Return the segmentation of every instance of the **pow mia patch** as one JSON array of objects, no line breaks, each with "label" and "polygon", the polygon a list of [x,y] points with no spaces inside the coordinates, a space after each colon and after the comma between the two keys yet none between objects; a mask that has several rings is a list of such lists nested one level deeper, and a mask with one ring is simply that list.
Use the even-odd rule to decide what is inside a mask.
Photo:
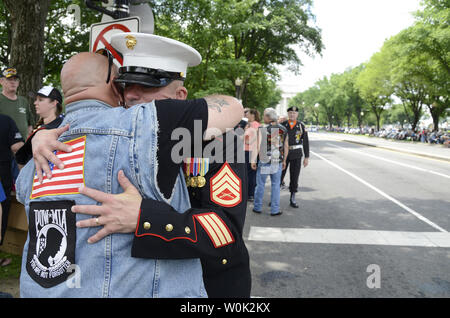
[{"label": "pow mia patch", "polygon": [[67,270],[70,265],[75,263],[76,227],[76,216],[70,209],[76,203],[73,201],[47,201],[43,202],[31,202],[29,212],[29,235],[30,237],[27,256],[26,267],[27,271],[31,278],[41,286],[45,288],[51,288],[65,281],[70,275]]}]

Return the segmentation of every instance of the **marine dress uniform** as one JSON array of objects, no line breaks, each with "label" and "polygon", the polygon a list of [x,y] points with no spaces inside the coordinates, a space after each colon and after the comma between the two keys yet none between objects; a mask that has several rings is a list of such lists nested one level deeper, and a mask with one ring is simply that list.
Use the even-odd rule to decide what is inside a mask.
[{"label": "marine dress uniform", "polygon": [[[290,181],[289,190],[291,194],[290,199],[290,206],[295,208],[299,207],[295,199],[295,195],[298,191],[298,181],[300,175],[303,151],[305,155],[305,158],[309,158],[309,141],[307,132],[305,126],[302,122],[295,120],[296,121],[287,120],[281,124],[286,128],[289,142],[289,152],[287,160],[286,169],[283,171],[281,179],[283,182],[288,166],[290,167]],[[290,107],[287,111],[298,111],[298,107]]]},{"label": "marine dress uniform", "polygon": [[[181,108],[174,112],[162,105],[167,101],[156,101],[159,131],[157,159],[158,167],[157,181],[165,200],[159,201],[149,198],[143,198],[131,256],[138,258],[171,259],[201,258],[205,287],[209,297],[250,297],[251,279],[248,252],[242,236],[246,212],[247,190],[247,176],[244,155],[242,143],[233,130],[210,141],[203,141],[202,136],[207,124],[207,105],[203,99],[190,101],[192,112],[203,112],[200,135],[194,126],[188,129],[192,136],[199,136],[188,155],[184,156],[182,162],[177,163],[167,156],[176,144],[170,137],[177,121],[183,121],[187,111]],[[141,85],[145,87],[163,87],[175,80],[185,81],[187,66],[194,66],[200,63],[192,52],[196,51],[183,43],[170,39],[153,35],[137,33],[115,34],[111,40],[111,45],[123,55],[124,63],[116,80],[117,85]],[[184,176],[184,181],[189,193],[191,208],[179,214],[168,204],[176,175],[181,168]]]}]

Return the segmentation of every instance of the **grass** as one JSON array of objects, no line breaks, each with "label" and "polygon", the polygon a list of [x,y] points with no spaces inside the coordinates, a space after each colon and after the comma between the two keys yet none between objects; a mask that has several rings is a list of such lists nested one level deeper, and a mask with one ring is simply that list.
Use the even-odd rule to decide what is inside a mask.
[{"label": "grass", "polygon": [[20,277],[21,265],[22,258],[21,256],[0,252],[0,259],[7,258],[11,258],[12,260],[11,264],[7,266],[0,266],[0,281],[3,279],[14,278],[18,278]]}]

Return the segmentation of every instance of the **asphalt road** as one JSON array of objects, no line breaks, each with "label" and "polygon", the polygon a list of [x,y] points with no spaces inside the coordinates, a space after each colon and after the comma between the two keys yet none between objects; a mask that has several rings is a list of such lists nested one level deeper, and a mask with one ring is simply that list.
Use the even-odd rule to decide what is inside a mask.
[{"label": "asphalt road", "polygon": [[[262,215],[253,214],[251,202],[248,206],[244,236],[250,254],[252,277],[252,296],[258,297],[450,297],[450,193],[450,162],[340,141],[328,134],[314,133],[310,135],[312,153],[309,166],[300,173],[300,192],[297,196],[300,209],[289,208],[289,190],[281,190],[281,206],[284,214],[273,218],[269,214],[270,186],[267,182],[264,202],[266,207]],[[285,180],[288,185],[288,173]]]}]

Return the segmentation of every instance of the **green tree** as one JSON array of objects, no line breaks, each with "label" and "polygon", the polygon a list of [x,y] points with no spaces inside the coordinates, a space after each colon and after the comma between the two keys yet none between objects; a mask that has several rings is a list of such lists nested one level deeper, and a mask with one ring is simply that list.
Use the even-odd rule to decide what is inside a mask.
[{"label": "green tree", "polygon": [[427,67],[428,60],[426,55],[420,52],[413,54],[407,48],[404,34],[410,32],[411,28],[403,31],[385,42],[382,50],[389,50],[390,54],[389,66],[390,72],[390,82],[392,83],[394,94],[402,100],[403,105],[407,119],[412,126],[412,129],[415,130],[420,119],[423,114],[422,108],[425,101],[427,88],[423,78],[423,72]]},{"label": "green tree", "polygon": [[[192,98],[205,96],[210,93],[224,93],[235,96],[236,89],[234,84],[237,77],[243,80],[240,96],[245,104],[260,109],[276,105],[281,98],[281,91],[275,86],[279,76],[276,65],[289,65],[294,72],[302,64],[292,45],[299,45],[302,50],[311,55],[322,51],[321,31],[314,24],[315,17],[311,12],[312,0],[155,0],[151,2],[156,21],[155,34],[166,36],[185,42],[198,50],[203,58],[202,64],[190,70],[186,85]],[[87,8],[83,0],[47,0],[50,6],[37,11],[48,16],[41,31],[36,25],[27,24],[27,29],[23,33],[42,44],[27,47],[21,53],[13,54],[11,40],[13,36],[11,15],[6,6],[7,2],[16,7],[23,4],[35,5],[44,1],[8,1],[0,2],[0,61],[5,65],[18,55],[23,64],[19,70],[27,68],[33,71],[34,85],[25,85],[21,88],[28,92],[34,91],[43,83],[58,86],[61,66],[70,56],[81,51],[87,51],[89,43],[89,25],[100,21],[101,14]],[[69,4],[77,4],[81,9],[81,25],[73,27],[67,8]],[[17,25],[24,25],[32,16],[31,11],[17,19]],[[26,41],[19,41],[23,46]]]},{"label": "green tree", "polygon": [[356,81],[359,74],[363,69],[363,65],[348,69],[343,73],[341,87],[347,97],[347,105],[346,109],[347,123],[349,127],[350,125],[352,115],[356,118],[358,127],[361,128],[362,126],[362,121],[363,113],[365,109],[365,102],[361,95],[360,91],[356,85]]},{"label": "green tree", "polygon": [[426,97],[423,103],[427,106],[432,116],[433,122],[434,130],[438,130],[440,118],[444,116],[448,111],[449,107],[450,85],[450,30],[449,26],[450,16],[450,2],[447,0],[423,0],[424,9],[415,13],[416,21],[413,26],[399,35],[404,47],[410,57],[420,56],[420,67],[416,75],[425,87],[425,93]]},{"label": "green tree", "polygon": [[335,117],[336,111],[334,100],[334,89],[328,78],[324,76],[324,78],[316,82],[315,84],[318,89],[319,95],[317,99],[317,103],[319,104],[319,110],[324,117],[325,117],[329,127],[331,129],[335,121]]},{"label": "green tree", "polygon": [[300,108],[300,112],[299,116],[304,122],[308,122],[315,123],[315,125],[320,125],[320,110],[318,105],[320,92],[317,86],[314,86],[303,92],[299,93],[295,96],[289,101],[289,106],[296,106]]},{"label": "green tree", "polygon": [[402,129],[405,122],[409,122],[408,114],[406,112],[405,108],[403,104],[394,104],[389,110],[389,111],[384,113],[384,119],[387,124],[401,125]]},{"label": "green tree", "polygon": [[[237,77],[242,79],[241,95],[244,105],[266,107],[273,104],[271,98],[267,100],[265,90],[276,87],[272,84],[262,85],[263,81],[276,81],[279,76],[275,65],[290,65],[295,72],[301,63],[292,46],[294,44],[300,45],[304,51],[311,54],[323,50],[319,29],[310,25],[314,18],[310,10],[311,0],[251,0],[247,1],[231,0],[168,0],[166,1],[152,1],[155,11],[156,33],[183,41],[196,48],[203,56],[203,63],[189,72],[191,79],[186,84],[193,97],[201,97],[207,92],[213,91],[230,94],[235,92],[234,82]],[[275,91],[271,96],[279,96]]]},{"label": "green tree", "polygon": [[389,70],[390,52],[387,50],[382,50],[373,55],[370,60],[365,66],[364,70],[359,73],[356,82],[356,86],[360,92],[362,98],[366,101],[370,108],[376,119],[376,130],[380,129],[381,114],[385,109],[386,105],[391,102],[391,96],[393,92],[392,84],[390,81],[390,68]]}]

